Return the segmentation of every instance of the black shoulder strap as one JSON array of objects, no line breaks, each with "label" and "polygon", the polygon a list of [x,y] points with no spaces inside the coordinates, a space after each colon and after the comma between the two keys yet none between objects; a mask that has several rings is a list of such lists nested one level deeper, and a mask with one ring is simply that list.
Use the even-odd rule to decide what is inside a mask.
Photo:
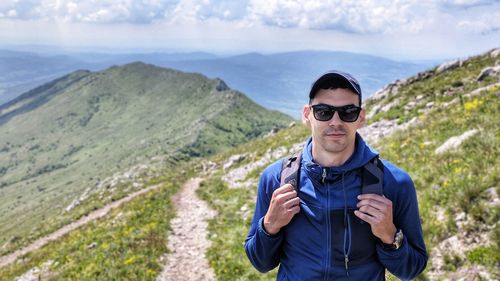
[{"label": "black shoulder strap", "polygon": [[300,169],[302,152],[301,150],[284,159],[283,159],[281,172],[280,185],[281,186],[285,184],[290,184],[297,190],[298,190],[300,174]]},{"label": "black shoulder strap", "polygon": [[373,193],[383,195],[383,185],[384,167],[382,162],[378,156],[371,160],[365,165],[363,166],[362,171],[362,187],[361,192],[362,194]]}]

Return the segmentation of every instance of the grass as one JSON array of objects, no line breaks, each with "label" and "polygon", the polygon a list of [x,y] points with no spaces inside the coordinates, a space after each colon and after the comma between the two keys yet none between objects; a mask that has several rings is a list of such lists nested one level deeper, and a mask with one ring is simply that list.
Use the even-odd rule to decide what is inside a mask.
[{"label": "grass", "polygon": [[178,168],[166,173],[163,177],[155,179],[156,183],[161,181],[162,185],[159,189],[140,196],[121,207],[113,210],[103,218],[72,232],[60,239],[50,243],[42,248],[27,255],[10,266],[0,269],[1,280],[13,280],[15,276],[19,276],[35,266],[39,267],[48,261],[52,261],[49,275],[51,279],[64,280],[154,280],[161,271],[160,257],[167,252],[167,234],[170,227],[169,221],[175,214],[170,198],[193,173],[188,170],[181,172],[182,168]]},{"label": "grass", "polygon": [[[443,278],[463,267],[478,265],[484,266],[493,276],[499,276],[500,207],[492,204],[488,189],[493,188],[500,194],[498,183],[500,171],[499,154],[500,132],[497,120],[499,113],[498,93],[500,88],[494,88],[476,97],[468,99],[461,96],[474,89],[495,82],[491,79],[481,82],[473,81],[484,66],[494,63],[490,58],[483,56],[464,63],[464,67],[429,78],[399,89],[405,100],[410,100],[419,94],[425,94],[426,101],[436,101],[436,107],[427,115],[416,110],[404,113],[402,106],[385,113],[375,116],[375,120],[386,117],[405,121],[417,116],[419,124],[406,131],[398,132],[375,146],[382,156],[410,173],[417,189],[426,244],[431,256],[440,242],[454,235],[488,235],[488,243],[479,244],[462,253],[445,253]],[[28,255],[11,266],[0,269],[0,277],[10,280],[36,266],[40,266],[50,260],[51,279],[108,280],[153,280],[160,271],[159,258],[165,252],[169,222],[175,213],[169,199],[189,177],[201,172],[195,163],[202,161],[213,161],[217,168],[202,184],[198,194],[220,214],[209,222],[210,239],[213,243],[207,254],[218,280],[275,280],[276,270],[266,274],[259,273],[252,267],[245,254],[243,244],[248,232],[253,213],[256,193],[255,188],[231,189],[220,178],[228,172],[221,168],[231,156],[237,154],[246,155],[242,161],[233,165],[231,169],[257,161],[267,153],[281,147],[291,148],[293,144],[304,142],[310,132],[301,125],[281,131],[270,137],[254,140],[216,155],[183,165],[175,159],[168,160],[174,165],[164,171],[164,176],[149,181],[148,185],[159,183],[163,184],[160,190],[148,193],[113,211],[104,218],[82,228]],[[478,129],[478,133],[463,143],[458,148],[439,155],[435,154],[434,150],[451,137],[459,135],[471,129]],[[210,124],[224,131],[230,131],[238,128],[226,123],[235,117],[229,114],[213,120]],[[75,208],[75,218],[89,210],[101,206],[98,198],[92,198],[93,203]],[[265,166],[253,169],[244,180],[256,180]],[[460,102],[443,109],[438,108],[440,103],[447,102],[458,96],[462,98]],[[464,213],[469,220],[465,225],[459,225],[456,220],[456,214]],[[199,137],[207,142],[217,141],[217,134],[209,134]],[[11,152],[17,146],[12,143],[2,149],[3,153]],[[428,280],[426,273],[432,269],[429,263],[427,270],[417,280]],[[30,143],[29,148],[35,151],[43,148]],[[107,201],[121,196],[110,192]],[[451,87],[455,90],[452,97],[446,94]],[[397,280],[394,276],[387,274],[387,280]],[[48,225],[57,225],[56,221],[52,222],[47,218]],[[127,191],[127,187],[123,186],[123,196]],[[235,137],[245,139],[246,134]],[[77,145],[65,152],[72,152]],[[72,155],[77,155],[83,151],[79,150]]]}]

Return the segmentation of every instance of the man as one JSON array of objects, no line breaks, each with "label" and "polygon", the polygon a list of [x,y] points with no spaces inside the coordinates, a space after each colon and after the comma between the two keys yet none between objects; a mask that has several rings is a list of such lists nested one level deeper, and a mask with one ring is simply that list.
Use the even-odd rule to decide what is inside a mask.
[{"label": "man", "polygon": [[383,160],[383,195],[371,194],[361,194],[362,176],[360,172],[364,166],[378,156],[363,140],[357,132],[365,123],[365,111],[361,107],[361,91],[358,81],[348,74],[338,71],[332,71],[323,75],[315,81],[309,94],[309,104],[303,107],[302,122],[311,129],[312,136],[306,143],[302,152],[299,177],[299,186],[295,188],[289,184],[280,185],[282,165],[282,159],[266,168],[260,178],[255,212],[251,228],[245,243],[245,250],[253,266],[261,272],[266,272],[280,265],[277,280],[385,280],[385,268],[400,279],[412,279],[423,271],[428,259],[422,233],[415,188],[409,175],[389,162]]}]

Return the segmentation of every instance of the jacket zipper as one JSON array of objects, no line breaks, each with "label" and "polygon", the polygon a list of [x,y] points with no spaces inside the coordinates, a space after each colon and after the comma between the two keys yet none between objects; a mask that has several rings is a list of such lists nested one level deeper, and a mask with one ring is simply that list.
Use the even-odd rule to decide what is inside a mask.
[{"label": "jacket zipper", "polygon": [[331,262],[331,239],[330,214],[330,200],[329,189],[326,184],[325,181],[327,173],[327,172],[326,168],[323,168],[322,178],[322,182],[324,186],[326,189],[327,203],[326,210],[327,224],[326,222],[327,228],[327,264],[326,264],[324,280],[328,280],[329,274],[329,269]]}]

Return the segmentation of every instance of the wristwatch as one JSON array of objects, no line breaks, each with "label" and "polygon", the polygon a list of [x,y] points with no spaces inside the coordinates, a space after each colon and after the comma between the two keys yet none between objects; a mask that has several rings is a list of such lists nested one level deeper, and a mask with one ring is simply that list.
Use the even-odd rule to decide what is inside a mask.
[{"label": "wristwatch", "polygon": [[389,249],[396,250],[400,248],[402,244],[404,237],[403,233],[401,229],[399,229],[396,233],[394,239],[394,241],[390,244],[383,243],[384,248]]}]

